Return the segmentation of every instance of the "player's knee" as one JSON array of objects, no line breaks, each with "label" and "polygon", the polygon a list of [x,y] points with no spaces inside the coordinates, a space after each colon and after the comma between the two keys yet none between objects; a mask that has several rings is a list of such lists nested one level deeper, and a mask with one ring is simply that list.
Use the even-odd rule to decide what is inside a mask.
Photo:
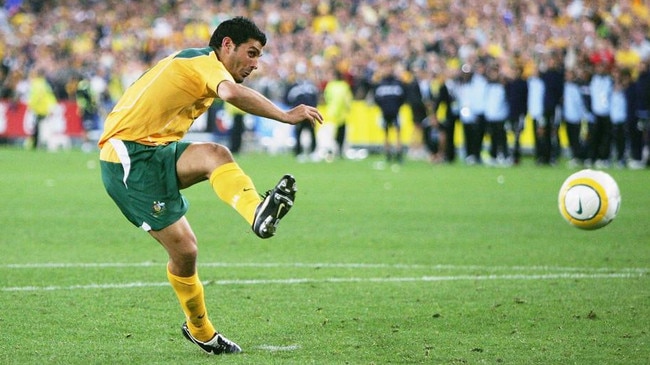
[{"label": "player's knee", "polygon": [[198,247],[195,241],[189,242],[189,241],[184,243],[171,253],[171,259],[178,265],[184,267],[194,267],[198,256]]},{"label": "player's knee", "polygon": [[231,152],[230,152],[229,148],[221,144],[215,143],[208,143],[206,146],[206,154],[214,164],[219,165],[233,161],[233,157]]}]

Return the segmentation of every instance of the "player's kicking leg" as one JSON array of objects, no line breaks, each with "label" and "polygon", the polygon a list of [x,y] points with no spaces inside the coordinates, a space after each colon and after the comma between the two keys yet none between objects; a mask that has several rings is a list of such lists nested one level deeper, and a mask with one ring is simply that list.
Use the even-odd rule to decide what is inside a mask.
[{"label": "player's kicking leg", "polygon": [[273,236],[280,221],[292,207],[294,202],[297,189],[296,181],[293,176],[287,174],[283,176],[273,189],[269,190],[264,196],[262,201],[257,207],[252,225],[252,230],[261,238],[265,239]]}]

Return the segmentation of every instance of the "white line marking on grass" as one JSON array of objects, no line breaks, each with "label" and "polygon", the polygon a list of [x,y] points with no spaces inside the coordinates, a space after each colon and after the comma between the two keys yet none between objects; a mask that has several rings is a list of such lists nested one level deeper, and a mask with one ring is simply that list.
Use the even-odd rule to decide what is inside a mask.
[{"label": "white line marking on grass", "polygon": [[[603,267],[597,268],[581,267],[533,266],[493,266],[471,265],[441,265],[401,264],[378,264],[356,263],[237,263],[216,262],[212,263],[199,263],[200,267],[247,268],[310,268],[314,269],[327,268],[356,269],[385,269],[424,270],[452,270],[475,271],[536,271],[553,272],[557,271],[564,272],[603,272],[608,273],[617,272],[645,273],[650,272],[650,268],[613,268]],[[57,269],[80,268],[118,268],[141,267],[164,267],[167,263],[157,262],[142,262],[138,263],[40,263],[8,264],[0,265],[0,269]]]},{"label": "white line marking on grass", "polygon": [[168,282],[155,283],[151,282],[147,283],[143,282],[135,282],[131,283],[100,284],[75,285],[69,286],[35,286],[13,287],[6,287],[0,288],[0,291],[48,291],[71,290],[76,290],[83,289],[81,290],[102,289],[117,289],[140,288],[152,287],[169,286]]},{"label": "white line marking on grass", "polygon": [[164,267],[165,263],[142,262],[140,263],[33,263],[0,265],[0,268],[13,269],[54,269],[77,268],[117,268],[140,267]]},{"label": "white line marking on grass", "polygon": [[268,351],[272,352],[283,351],[294,351],[300,349],[300,345],[295,344],[293,345],[284,346],[266,345],[261,345],[257,347],[259,349]]},{"label": "white line marking on grass", "polygon": [[[382,283],[409,282],[430,282],[453,281],[476,281],[499,280],[561,280],[592,279],[622,279],[649,278],[645,273],[618,272],[620,273],[597,273],[593,274],[577,273],[565,273],[534,275],[517,274],[513,275],[469,275],[445,276],[399,277],[364,278],[325,278],[321,279],[305,278],[274,279],[264,280],[227,280],[203,281],[204,286],[215,285],[288,285],[314,283]],[[138,282],[131,283],[97,284],[63,286],[35,286],[13,287],[0,287],[1,292],[39,291],[80,290],[105,289],[121,289],[170,286],[167,282],[152,283]]]}]

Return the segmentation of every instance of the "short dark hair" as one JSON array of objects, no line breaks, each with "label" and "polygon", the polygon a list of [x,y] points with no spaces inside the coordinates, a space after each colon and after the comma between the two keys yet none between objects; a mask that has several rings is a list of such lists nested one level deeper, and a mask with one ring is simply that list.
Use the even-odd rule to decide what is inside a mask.
[{"label": "short dark hair", "polygon": [[231,38],[236,46],[246,42],[252,39],[259,41],[264,47],[267,41],[266,35],[257,27],[257,25],[247,18],[239,16],[220,23],[213,33],[210,40],[209,45],[213,49],[217,50],[221,48],[221,44],[224,38],[227,37]]}]

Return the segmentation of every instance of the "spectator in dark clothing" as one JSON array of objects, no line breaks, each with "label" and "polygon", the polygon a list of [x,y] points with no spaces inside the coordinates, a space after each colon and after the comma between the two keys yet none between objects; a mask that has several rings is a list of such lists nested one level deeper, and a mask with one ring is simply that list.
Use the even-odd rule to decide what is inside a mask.
[{"label": "spectator in dark clothing", "polygon": [[630,148],[630,159],[628,167],[632,169],[639,169],[644,168],[643,163],[643,148],[650,138],[649,134],[650,122],[650,59],[642,63],[642,69],[635,81],[629,89],[630,99],[631,116],[628,120],[628,128]]},{"label": "spectator in dark clothing", "polygon": [[483,137],[479,123],[479,118],[474,112],[472,105],[476,100],[476,95],[473,91],[472,84],[472,73],[470,65],[464,64],[461,68],[461,72],[459,76],[456,91],[456,97],[459,113],[459,118],[462,124],[465,149],[465,164],[470,165],[480,164],[481,160],[480,156],[481,152],[481,147],[479,142]]},{"label": "spectator in dark clothing", "polygon": [[609,166],[609,161],[611,150],[612,130],[612,126],[610,114],[611,110],[611,101],[614,84],[612,76],[608,73],[607,64],[603,63],[599,63],[595,65],[595,72],[592,76],[589,85],[591,100],[591,110],[594,117],[592,123],[589,124],[589,128],[587,142],[588,158],[592,164],[597,168],[604,168]]},{"label": "spectator in dark clothing", "polygon": [[491,141],[489,153],[491,159],[485,163],[492,164],[509,165],[509,155],[505,127],[505,122],[509,114],[509,106],[507,100],[505,86],[505,79],[499,69],[499,65],[495,63],[488,66],[486,73],[487,82],[485,95],[486,101],[485,116],[488,136],[489,134]]},{"label": "spectator in dark clothing", "polygon": [[458,69],[450,71],[449,76],[445,78],[438,91],[435,96],[432,96],[433,102],[433,109],[432,116],[437,116],[439,107],[445,104],[445,114],[443,119],[437,121],[439,132],[440,132],[439,141],[440,148],[445,162],[450,163],[454,162],[456,155],[456,151],[454,143],[455,133],[455,125],[459,117],[459,105],[457,100],[458,78]]},{"label": "spectator in dark clothing", "polygon": [[543,145],[545,141],[544,138],[547,122],[544,117],[543,103],[544,97],[544,83],[539,76],[538,68],[535,68],[527,80],[527,110],[532,122],[534,134],[534,150],[535,162],[539,163],[544,150]]},{"label": "spectator in dark clothing", "polygon": [[617,167],[626,167],[625,157],[627,150],[627,138],[626,127],[630,118],[628,111],[628,105],[629,103],[627,90],[629,89],[632,77],[629,69],[616,69],[614,73],[614,83],[610,105],[610,118],[612,125],[612,146],[614,149],[612,153],[613,160]]},{"label": "spectator in dark clothing", "polygon": [[75,97],[78,109],[78,113],[81,117],[83,130],[84,131],[83,135],[82,150],[89,153],[93,147],[90,142],[89,133],[93,130],[98,128],[97,124],[99,119],[98,108],[96,97],[93,93],[90,81],[87,77],[80,77],[76,86]]},{"label": "spectator in dark clothing", "polygon": [[[425,136],[424,134],[428,124],[427,121],[428,112],[426,103],[420,87],[420,81],[416,74],[406,71],[402,77],[404,85],[406,102],[410,107],[412,114],[412,119],[414,126],[422,136],[422,140],[427,144],[427,148],[430,152],[435,153],[435,151],[431,151],[432,147],[430,139],[430,136]],[[412,146],[414,151],[422,145],[417,142]]]},{"label": "spectator in dark clothing", "polygon": [[527,113],[528,87],[527,81],[523,76],[523,67],[519,66],[515,70],[513,75],[506,81],[506,95],[509,108],[508,125],[514,136],[514,142],[512,152],[513,164],[520,164],[521,156],[520,136],[524,126]]},{"label": "spectator in dark clothing", "polygon": [[[385,62],[380,68],[380,81],[373,87],[374,100],[381,110],[383,121],[383,127],[385,135],[384,144],[384,151],[389,162],[395,159],[398,163],[402,162],[401,128],[399,118],[399,110],[406,101],[406,92],[403,83],[396,77],[392,62]],[[390,130],[394,130],[396,134],[395,147],[390,140]]]},{"label": "spectator in dark clothing", "polygon": [[559,142],[557,138],[558,114],[563,94],[564,84],[564,74],[558,54],[551,54],[547,59],[546,69],[540,73],[540,77],[544,84],[543,114],[546,124],[541,131],[539,151],[540,155],[537,162],[542,165],[547,165],[553,163],[557,157],[559,149]]},{"label": "spectator in dark clothing", "polygon": [[232,127],[230,128],[229,139],[229,148],[233,154],[237,154],[241,152],[242,148],[243,137],[246,130],[246,126],[244,120],[246,114],[247,113],[229,103],[225,103],[224,108],[225,112],[232,120]]},{"label": "spectator in dark clothing", "polygon": [[[290,107],[294,107],[298,105],[303,104],[316,107],[318,103],[320,94],[317,86],[309,78],[304,72],[300,73],[297,72],[289,77],[293,82],[287,87],[285,95],[285,102]],[[306,153],[305,148],[302,146],[301,139],[303,132],[307,132],[310,139],[310,144],[308,152],[310,154],[314,153],[316,146],[316,138],[314,126],[310,123],[306,122],[295,124],[294,134],[295,138],[294,155],[300,158]]]},{"label": "spectator in dark clothing", "polygon": [[588,119],[589,115],[581,90],[580,80],[576,70],[572,69],[567,69],[565,75],[565,81],[563,97],[563,109],[562,118],[566,131],[572,159],[568,162],[570,167],[578,166],[584,162],[584,146],[580,136],[582,123]]},{"label": "spectator in dark clothing", "polygon": [[483,150],[483,144],[487,126],[485,117],[486,101],[486,95],[487,79],[485,74],[488,60],[484,59],[477,59],[474,63],[469,86],[471,98],[472,100],[470,104],[471,113],[476,117],[475,124],[476,124],[472,143],[473,149],[473,154],[476,158],[477,163],[482,163],[481,155]]}]

